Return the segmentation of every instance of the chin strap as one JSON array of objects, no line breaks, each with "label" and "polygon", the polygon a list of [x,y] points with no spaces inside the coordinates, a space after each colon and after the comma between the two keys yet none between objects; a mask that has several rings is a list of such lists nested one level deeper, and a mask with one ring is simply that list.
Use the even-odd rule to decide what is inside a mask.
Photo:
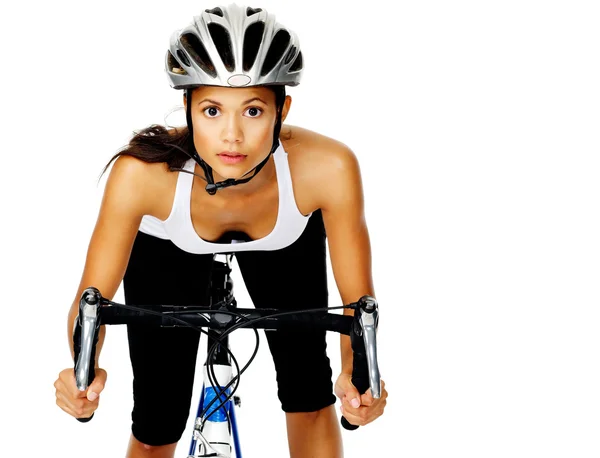
[{"label": "chin strap", "polygon": [[264,160],[253,169],[242,176],[246,176],[254,170],[254,174],[249,177],[237,179],[231,178],[215,183],[214,181],[212,168],[200,157],[195,148],[193,140],[193,127],[191,119],[191,89],[187,89],[186,92],[187,107],[186,112],[186,118],[189,134],[189,138],[188,147],[191,152],[183,151],[189,156],[195,160],[201,167],[204,171],[206,178],[207,184],[205,188],[208,194],[213,195],[220,189],[248,182],[262,169],[279,145],[279,137],[281,126],[281,114],[279,110],[278,117],[274,132],[273,144],[271,150]]},{"label": "chin strap", "polygon": [[[214,195],[218,189],[225,188],[231,186],[245,183],[251,180],[264,166],[268,161],[270,157],[274,152],[278,145],[274,144],[271,150],[265,159],[253,169],[255,173],[249,177],[245,178],[236,179],[232,178],[227,179],[223,181],[216,183],[212,179],[212,170],[200,157],[199,160],[206,164],[205,174],[208,168],[211,180],[208,182],[205,188],[209,194]],[[251,172],[251,171],[247,172],[244,176]]]}]

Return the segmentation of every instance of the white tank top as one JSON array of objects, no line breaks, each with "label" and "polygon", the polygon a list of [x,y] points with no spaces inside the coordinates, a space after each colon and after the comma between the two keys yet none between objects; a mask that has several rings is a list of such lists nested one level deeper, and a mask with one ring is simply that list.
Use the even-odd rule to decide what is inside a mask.
[{"label": "white tank top", "polygon": [[[306,216],[301,214],[295,202],[287,153],[280,144],[273,154],[275,165],[279,195],[277,220],[273,229],[267,236],[259,239],[247,241],[232,241],[235,243],[213,243],[202,239],[196,232],[192,223],[190,206],[191,198],[191,192],[194,175],[179,171],[174,200],[170,215],[164,221],[150,215],[144,215],[139,228],[141,232],[163,239],[169,239],[179,248],[189,253],[202,254],[263,250],[269,251],[281,249],[291,244],[298,239],[303,232],[312,213]],[[183,167],[187,171],[194,172],[196,162],[190,158]]]}]

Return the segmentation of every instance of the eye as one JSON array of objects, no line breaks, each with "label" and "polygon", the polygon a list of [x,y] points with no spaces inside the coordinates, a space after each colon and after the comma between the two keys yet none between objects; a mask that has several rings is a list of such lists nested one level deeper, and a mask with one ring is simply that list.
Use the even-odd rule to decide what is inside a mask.
[{"label": "eye", "polygon": [[254,118],[255,117],[259,117],[261,113],[262,115],[263,110],[261,108],[255,107],[249,107],[246,111],[251,113],[250,117]]},{"label": "eye", "polygon": [[216,116],[218,112],[218,108],[215,106],[212,106],[205,108],[203,111],[207,117],[211,118],[216,117]]}]

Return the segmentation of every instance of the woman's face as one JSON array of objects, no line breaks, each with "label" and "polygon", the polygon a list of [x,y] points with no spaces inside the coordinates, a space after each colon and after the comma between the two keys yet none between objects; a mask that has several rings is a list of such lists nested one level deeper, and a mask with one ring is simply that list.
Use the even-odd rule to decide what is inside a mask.
[{"label": "woman's face", "polygon": [[[272,146],[276,115],[275,95],[273,91],[264,87],[233,88],[214,86],[201,86],[193,90],[191,112],[195,147],[202,159],[212,168],[215,182],[230,178],[240,178],[259,164],[268,154]],[[287,95],[282,115],[282,123],[289,108],[291,98]]]}]

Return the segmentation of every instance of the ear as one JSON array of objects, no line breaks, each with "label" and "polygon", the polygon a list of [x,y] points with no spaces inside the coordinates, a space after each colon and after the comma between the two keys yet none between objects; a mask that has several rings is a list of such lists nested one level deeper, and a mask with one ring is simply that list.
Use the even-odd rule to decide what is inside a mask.
[{"label": "ear", "polygon": [[286,96],[282,109],[282,114],[281,119],[282,125],[285,120],[289,111],[291,105],[292,99],[290,95],[286,95]]}]

